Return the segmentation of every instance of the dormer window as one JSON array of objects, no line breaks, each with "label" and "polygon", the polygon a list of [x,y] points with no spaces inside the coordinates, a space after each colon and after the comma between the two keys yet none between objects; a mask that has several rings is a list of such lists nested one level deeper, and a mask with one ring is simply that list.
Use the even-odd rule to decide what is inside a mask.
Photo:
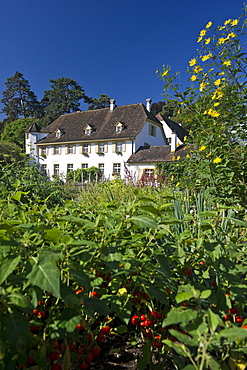
[{"label": "dormer window", "polygon": [[116,129],[116,132],[119,133],[123,131],[124,127],[124,126],[121,122],[117,122],[115,125]]},{"label": "dormer window", "polygon": [[60,138],[62,134],[62,131],[58,128],[55,132],[55,134],[56,138]]},{"label": "dormer window", "polygon": [[85,135],[91,135],[92,131],[92,127],[89,125],[87,125],[85,129]]}]

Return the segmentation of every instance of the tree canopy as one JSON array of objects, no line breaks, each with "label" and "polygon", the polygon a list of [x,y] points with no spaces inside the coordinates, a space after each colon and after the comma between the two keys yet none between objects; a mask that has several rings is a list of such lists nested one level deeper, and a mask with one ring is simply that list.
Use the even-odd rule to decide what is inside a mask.
[{"label": "tree canopy", "polygon": [[80,104],[80,100],[83,99],[86,103],[88,98],[85,93],[84,89],[74,80],[70,78],[66,77],[62,77],[55,79],[50,79],[51,89],[45,91],[44,96],[41,102],[43,107],[44,115],[43,121],[48,124],[63,114],[75,112],[79,110]]},{"label": "tree canopy", "polygon": [[16,120],[19,118],[26,118],[30,117],[37,118],[41,117],[42,112],[40,103],[38,101],[36,96],[33,91],[31,91],[30,85],[26,79],[24,79],[23,74],[17,71],[13,76],[7,79],[6,85],[6,89],[3,93],[3,97],[1,100],[4,106],[1,112],[6,114],[5,122],[11,122]]},{"label": "tree canopy", "polygon": [[105,108],[110,106],[110,97],[104,94],[100,94],[99,98],[98,99],[94,98],[89,98],[89,104],[88,108],[89,110]]}]

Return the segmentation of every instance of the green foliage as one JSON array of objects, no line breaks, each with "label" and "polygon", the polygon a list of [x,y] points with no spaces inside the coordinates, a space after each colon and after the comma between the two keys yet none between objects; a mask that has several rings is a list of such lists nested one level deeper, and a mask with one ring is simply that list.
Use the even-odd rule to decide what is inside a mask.
[{"label": "green foliage", "polygon": [[[190,86],[182,89],[179,82],[176,82],[178,74],[174,76],[170,75],[171,67],[165,65],[159,75],[165,82],[164,90],[166,100],[179,106],[180,113],[188,123],[191,129],[188,139],[188,143],[193,143],[193,149],[191,155],[186,164],[186,175],[182,186],[188,185],[192,189],[199,188],[203,184],[209,187],[213,194],[218,196],[228,204],[234,202],[246,205],[246,154],[247,148],[244,142],[246,135],[246,102],[247,60],[244,46],[246,30],[246,13],[244,8],[244,15],[237,19],[229,19],[221,26],[212,31],[212,22],[208,23],[200,32],[198,40],[199,46],[198,55],[190,60],[188,69]],[[173,92],[169,91],[169,86],[173,86]]]},{"label": "green foliage", "polygon": [[89,110],[96,109],[100,109],[105,108],[110,106],[110,97],[104,94],[100,94],[99,98],[98,99],[94,98],[89,98],[87,102],[89,103],[88,108]]},{"label": "green foliage", "polygon": [[5,122],[11,122],[16,120],[21,117],[28,118],[26,117],[40,118],[41,114],[41,107],[39,103],[35,94],[30,90],[30,86],[27,80],[24,79],[23,74],[17,71],[13,77],[8,78],[6,84],[6,89],[3,93],[3,97],[0,102],[3,103],[4,107],[1,112],[6,114]]},{"label": "green foliage", "polygon": [[96,181],[96,174],[99,174],[100,172],[98,168],[94,166],[92,166],[92,167],[84,169],[82,169],[78,168],[78,169],[71,171],[67,174],[67,179],[76,182],[82,182],[89,181],[90,178],[90,181]]},{"label": "green foliage", "polygon": [[[33,122],[33,118],[21,118],[17,120],[12,122],[6,123],[6,124],[2,133],[1,138],[3,141],[10,142],[14,143],[24,150],[25,148],[25,132],[28,128]],[[39,120],[36,120],[37,123],[39,123]]]},{"label": "green foliage", "polygon": [[23,156],[22,156],[20,147],[13,143],[6,142],[2,140],[0,140],[0,162],[3,166],[4,165],[11,162],[12,160],[16,160],[17,162],[22,160]]},{"label": "green foliage", "polygon": [[84,89],[74,80],[67,77],[62,77],[55,79],[50,79],[51,89],[44,92],[44,95],[41,103],[43,107],[45,116],[43,120],[47,125],[63,114],[75,112],[79,109],[80,105],[80,101],[83,97],[85,101],[89,98],[86,97]]}]

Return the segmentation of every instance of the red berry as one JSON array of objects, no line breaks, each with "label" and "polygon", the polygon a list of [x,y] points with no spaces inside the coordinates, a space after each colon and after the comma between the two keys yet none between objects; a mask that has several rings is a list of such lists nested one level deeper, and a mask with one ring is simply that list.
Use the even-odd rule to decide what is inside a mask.
[{"label": "red berry", "polygon": [[83,370],[85,370],[89,368],[89,365],[86,363],[81,363],[80,365],[80,369]]},{"label": "red berry", "polygon": [[236,314],[240,311],[239,310],[237,307],[233,307],[230,309],[228,309],[228,312],[232,314]]},{"label": "red berry", "polygon": [[58,364],[52,364],[51,369],[52,370],[62,370],[62,366]]},{"label": "red berry", "polygon": [[111,330],[110,326],[104,326],[106,327],[102,327],[100,330],[100,332],[104,334],[105,335],[109,334],[110,330]]},{"label": "red berry", "polygon": [[139,291],[137,291],[132,294],[138,298],[142,298],[142,293]]},{"label": "red berry", "polygon": [[47,315],[46,314],[46,313],[42,311],[40,312],[39,312],[37,316],[43,319],[45,319]]},{"label": "red berry", "polygon": [[90,354],[89,353],[85,359],[85,363],[89,364],[90,363],[93,361],[93,357],[91,353]]},{"label": "red berry", "polygon": [[49,357],[51,361],[55,361],[59,358],[60,354],[60,351],[57,350],[52,352],[49,354]]},{"label": "red berry", "polygon": [[35,358],[28,358],[28,364],[34,364],[37,362],[33,359]]},{"label": "red berry", "polygon": [[103,333],[100,332],[97,337],[96,340],[98,342],[102,342],[103,341],[105,337]]},{"label": "red berry", "polygon": [[102,351],[101,347],[97,346],[96,346],[91,349],[91,353],[94,357],[99,355],[101,352]]},{"label": "red berry", "polygon": [[243,325],[242,327],[243,329],[247,329],[247,325]]},{"label": "red berry", "polygon": [[81,324],[77,324],[79,325],[76,325],[76,327],[79,331],[83,331],[84,329],[84,328]]},{"label": "red berry", "polygon": [[38,315],[40,311],[38,309],[34,309],[33,312],[34,314],[38,316]]},{"label": "red berry", "polygon": [[231,321],[230,318],[230,316],[228,315],[224,315],[223,318],[223,322],[227,321]]},{"label": "red berry", "polygon": [[241,323],[244,321],[243,318],[236,315],[235,320],[236,322]]},{"label": "red berry", "polygon": [[191,268],[186,268],[183,270],[183,274],[187,275],[188,276],[192,275],[193,272]]},{"label": "red berry", "polygon": [[146,327],[150,327],[152,324],[152,322],[148,319],[147,318],[144,322],[144,323]]},{"label": "red berry", "polygon": [[133,325],[139,325],[140,323],[140,321],[137,315],[134,315],[133,317],[132,315],[131,322]]},{"label": "red berry", "polygon": [[70,344],[68,347],[68,348],[70,352],[74,352],[75,350],[75,345],[74,344]]},{"label": "red berry", "polygon": [[98,297],[98,293],[94,291],[90,293],[90,297]]},{"label": "red berry", "polygon": [[44,301],[38,301],[38,306],[42,306],[46,303]]},{"label": "red berry", "polygon": [[41,327],[33,325],[32,325],[30,326],[29,327],[30,331],[35,334],[35,333],[39,332],[39,328]]},{"label": "red berry", "polygon": [[162,343],[160,341],[156,340],[152,342],[152,346],[155,348],[161,348],[162,347]]},{"label": "red berry", "polygon": [[77,289],[79,290],[76,290],[75,294],[76,292],[76,294],[83,293],[83,290],[81,289]]},{"label": "red berry", "polygon": [[147,317],[146,318],[146,314],[145,316],[144,314],[140,316],[141,320],[144,321],[145,321]]}]

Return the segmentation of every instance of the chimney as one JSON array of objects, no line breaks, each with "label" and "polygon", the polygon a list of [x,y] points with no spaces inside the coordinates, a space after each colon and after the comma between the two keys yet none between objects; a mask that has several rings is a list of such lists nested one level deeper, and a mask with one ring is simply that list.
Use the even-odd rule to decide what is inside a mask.
[{"label": "chimney", "polygon": [[113,111],[115,107],[115,99],[110,99],[110,111]]},{"label": "chimney", "polygon": [[151,98],[147,98],[146,101],[146,108],[150,113],[151,108],[151,104],[152,100]]}]

